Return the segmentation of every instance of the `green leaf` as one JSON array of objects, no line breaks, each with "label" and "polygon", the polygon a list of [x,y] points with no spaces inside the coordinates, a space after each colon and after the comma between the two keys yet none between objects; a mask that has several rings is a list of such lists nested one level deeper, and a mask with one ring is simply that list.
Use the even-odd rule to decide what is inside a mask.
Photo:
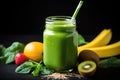
[{"label": "green leaf", "polygon": [[40,72],[41,66],[42,65],[38,64],[32,73],[33,76],[38,76]]},{"label": "green leaf", "polygon": [[16,50],[20,52],[23,52],[24,46],[25,45],[19,42],[14,42],[10,45],[12,46],[9,46],[6,50],[6,52],[15,52]]},{"label": "green leaf", "polygon": [[12,45],[5,49],[4,47],[4,50],[2,52],[2,56],[6,58],[2,58],[2,61],[6,64],[7,64],[11,63],[15,61],[15,55],[19,52],[23,52],[24,46],[25,45],[19,42],[13,42]]},{"label": "green leaf", "polygon": [[4,53],[5,47],[2,45],[0,45],[0,61],[3,61],[4,57]]},{"label": "green leaf", "polygon": [[78,34],[78,45],[80,46],[86,44],[88,42],[86,42],[84,37],[80,34]]},{"label": "green leaf", "polygon": [[6,59],[5,64],[8,64],[14,61],[15,59],[15,54],[12,54],[5,59],[5,61]]},{"label": "green leaf", "polygon": [[28,61],[25,62],[19,66],[15,69],[15,72],[18,73],[26,74],[30,72],[34,66],[34,64],[32,62]]},{"label": "green leaf", "polygon": [[39,76],[39,74],[50,74],[54,72],[54,70],[52,70],[46,67],[43,63],[44,62],[40,62],[40,63],[30,60],[28,61],[27,61],[22,64],[16,68],[15,72],[17,73],[26,74],[31,72],[32,70],[32,73],[31,74],[36,77],[37,76]]},{"label": "green leaf", "polygon": [[116,57],[112,57],[104,59],[99,62],[99,67],[102,68],[118,68],[119,67],[120,69],[120,59]]},{"label": "green leaf", "polygon": [[54,72],[55,71],[46,67],[47,66],[42,66],[41,69],[41,74],[50,74]]},{"label": "green leaf", "polygon": [[4,52],[6,48],[2,45],[0,45],[0,57],[3,56],[4,56]]}]

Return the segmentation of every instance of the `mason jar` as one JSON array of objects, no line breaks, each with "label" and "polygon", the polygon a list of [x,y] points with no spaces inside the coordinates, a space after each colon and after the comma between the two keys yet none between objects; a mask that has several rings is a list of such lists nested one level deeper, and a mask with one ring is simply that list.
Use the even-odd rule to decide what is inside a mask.
[{"label": "mason jar", "polygon": [[62,71],[67,70],[72,68],[76,65],[77,59],[77,46],[78,42],[77,40],[76,25],[76,21],[75,19],[71,19],[71,16],[50,16],[46,18],[45,25],[45,29],[43,33],[43,40],[44,46],[43,61],[46,66],[47,67],[53,69],[57,71]]}]

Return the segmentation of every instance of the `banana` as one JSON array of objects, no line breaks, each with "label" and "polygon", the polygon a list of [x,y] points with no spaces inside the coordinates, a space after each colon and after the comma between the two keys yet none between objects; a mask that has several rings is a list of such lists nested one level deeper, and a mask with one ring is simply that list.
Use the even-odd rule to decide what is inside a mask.
[{"label": "banana", "polygon": [[108,57],[120,55],[120,41],[117,41],[117,42],[104,46],[91,48],[84,48],[87,50],[91,50],[95,52],[97,55],[98,53],[99,58],[107,58]]},{"label": "banana", "polygon": [[95,47],[104,46],[108,44],[111,40],[112,36],[112,32],[111,29],[103,29],[93,40],[85,45],[81,46],[78,47],[78,55],[81,51],[82,50],[85,48]]}]

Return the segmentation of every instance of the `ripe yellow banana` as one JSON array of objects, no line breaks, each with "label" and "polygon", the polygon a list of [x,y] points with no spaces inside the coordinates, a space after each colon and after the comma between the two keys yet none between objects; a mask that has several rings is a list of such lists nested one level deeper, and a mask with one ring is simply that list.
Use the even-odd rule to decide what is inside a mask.
[{"label": "ripe yellow banana", "polygon": [[114,56],[120,55],[120,41],[117,41],[117,42],[104,46],[91,48],[86,48],[87,50],[91,50],[97,53],[99,57],[100,58],[104,58]]},{"label": "ripe yellow banana", "polygon": [[104,46],[108,44],[111,40],[112,36],[112,32],[111,29],[103,29],[92,41],[85,45],[81,46],[78,47],[78,55],[84,48],[88,48],[95,47]]}]

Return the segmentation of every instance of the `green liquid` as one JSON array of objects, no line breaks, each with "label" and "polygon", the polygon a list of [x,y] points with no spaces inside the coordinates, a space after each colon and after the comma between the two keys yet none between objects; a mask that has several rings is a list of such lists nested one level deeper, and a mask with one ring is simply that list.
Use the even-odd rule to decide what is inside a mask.
[{"label": "green liquid", "polygon": [[53,69],[57,71],[62,71],[73,68],[76,64],[77,58],[77,39],[76,26],[70,22],[68,21],[69,22],[63,21],[55,21],[49,24],[46,24],[46,28],[44,32],[43,38],[44,46],[44,51],[43,60],[45,65],[49,68]]}]

